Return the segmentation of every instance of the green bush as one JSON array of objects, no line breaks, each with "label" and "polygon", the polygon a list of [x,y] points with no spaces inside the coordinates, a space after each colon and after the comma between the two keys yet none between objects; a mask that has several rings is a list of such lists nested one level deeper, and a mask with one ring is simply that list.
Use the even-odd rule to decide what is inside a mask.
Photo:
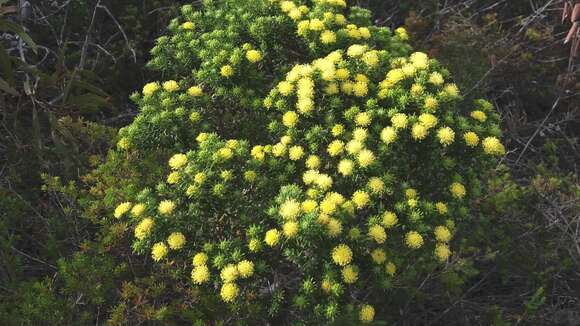
[{"label": "green bush", "polygon": [[[469,222],[470,202],[484,194],[481,179],[505,150],[499,138],[498,116],[489,102],[464,103],[448,72],[424,53],[411,51],[406,30],[371,26],[370,12],[338,0],[306,2],[234,1],[204,1],[202,7],[183,6],[181,17],[170,24],[170,35],[159,38],[149,66],[162,70],[167,80],[145,84],[142,94],[132,95],[142,111],[132,124],[121,129],[118,147],[131,162],[138,158],[154,172],[146,183],[137,176],[124,179],[122,188],[105,189],[108,206],[113,193],[123,196],[103,223],[134,230],[133,252],[150,257],[158,266],[150,272],[169,273],[175,282],[185,282],[201,301],[201,319],[236,319],[256,322],[271,319],[319,323],[334,320],[372,322],[376,311],[382,315],[385,296],[399,279],[417,280],[423,272],[437,270],[452,255],[449,243]],[[228,304],[228,314],[214,308],[220,300]]]}]

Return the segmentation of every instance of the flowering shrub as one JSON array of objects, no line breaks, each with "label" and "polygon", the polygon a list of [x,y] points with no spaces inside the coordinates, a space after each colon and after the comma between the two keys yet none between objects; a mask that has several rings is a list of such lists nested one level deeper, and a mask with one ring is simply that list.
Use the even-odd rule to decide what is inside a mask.
[{"label": "flowering shrub", "polygon": [[448,72],[424,53],[411,51],[406,30],[371,26],[369,11],[347,6],[344,0],[293,1],[205,1],[200,9],[184,5],[181,18],[170,25],[171,36],[161,37],[153,50],[152,67],[162,70],[171,79],[145,84],[142,93],[132,96],[142,110],[131,125],[121,130],[118,147],[131,155],[157,150],[169,154],[164,179],[134,194],[130,201],[119,203],[111,218],[126,220],[134,230],[133,251],[151,257],[157,264],[169,264],[185,277],[195,291],[228,304],[233,315],[254,319],[279,317],[316,323],[338,319],[372,323],[384,297],[400,274],[411,273],[434,264],[444,264],[452,254],[451,242],[461,222],[468,216],[469,201],[481,195],[480,176],[506,151],[499,140],[498,116],[489,102],[464,103]]}]

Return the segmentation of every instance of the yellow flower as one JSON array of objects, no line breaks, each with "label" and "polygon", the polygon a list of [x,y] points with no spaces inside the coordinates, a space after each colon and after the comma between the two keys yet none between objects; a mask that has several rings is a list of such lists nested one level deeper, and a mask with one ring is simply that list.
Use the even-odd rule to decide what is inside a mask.
[{"label": "yellow flower", "polygon": [[176,154],[172,156],[169,161],[169,166],[173,169],[178,169],[184,166],[187,162],[187,156],[184,154]]},{"label": "yellow flower", "polygon": [[238,270],[236,265],[232,264],[228,264],[221,270],[220,275],[221,279],[226,283],[232,282],[236,280],[237,279],[239,275]]},{"label": "yellow flower", "polygon": [[167,247],[164,243],[160,242],[157,243],[152,246],[152,256],[153,260],[157,262],[161,260],[166,256],[168,252],[168,248]]},{"label": "yellow flower", "polygon": [[357,158],[359,165],[364,168],[369,166],[373,164],[375,160],[375,157],[373,152],[367,149],[363,149],[365,150],[362,150],[358,153]]},{"label": "yellow flower", "polygon": [[286,135],[280,138],[280,142],[285,145],[287,145],[291,143],[292,142],[292,138],[290,136]]},{"label": "yellow flower", "polygon": [[335,21],[337,25],[345,25],[347,21],[344,15],[340,14],[336,14],[335,17]]},{"label": "yellow flower", "polygon": [[206,177],[204,173],[203,172],[199,172],[195,174],[194,179],[195,183],[198,184],[202,184],[205,180]]},{"label": "yellow flower", "polygon": [[303,182],[307,185],[309,185],[315,182],[319,176],[319,172],[316,170],[307,170],[303,175]]},{"label": "yellow flower", "polygon": [[454,98],[459,97],[460,91],[456,84],[452,83],[453,84],[449,84],[445,85],[444,90],[445,93],[449,96]]},{"label": "yellow flower", "polygon": [[[359,97],[363,97],[367,95],[368,91],[368,83],[364,82],[358,82],[353,84],[353,92],[355,96]],[[365,123],[367,124],[360,122],[360,124],[357,116],[357,124],[360,125],[367,125],[371,122]]]},{"label": "yellow flower", "polygon": [[347,152],[351,154],[355,154],[359,153],[362,149],[363,148],[363,144],[359,141],[352,139],[354,140],[349,141],[346,146]]},{"label": "yellow flower", "polygon": [[238,286],[234,283],[225,283],[222,287],[220,293],[221,297],[223,301],[229,303],[233,302],[238,295],[239,291],[239,290]]},{"label": "yellow flower", "polygon": [[174,232],[168,237],[167,242],[168,243],[170,248],[174,250],[182,249],[186,242],[186,239],[184,235],[180,232]]},{"label": "yellow flower", "polygon": [[382,194],[384,191],[385,186],[383,181],[380,178],[376,177],[372,177],[369,179],[368,186],[369,188],[373,194]]},{"label": "yellow flower", "polygon": [[288,14],[288,18],[289,17],[293,20],[299,20],[302,16],[303,15],[301,11],[297,8],[293,8]]},{"label": "yellow flower", "polygon": [[390,126],[386,127],[382,130],[380,135],[381,139],[384,143],[388,145],[395,141],[397,137],[397,133],[396,129]]},{"label": "yellow flower", "polygon": [[344,144],[342,141],[338,140],[333,140],[328,146],[327,151],[331,157],[337,156],[338,155],[342,152],[344,148]]},{"label": "yellow flower", "polygon": [[290,160],[295,161],[296,161],[303,157],[304,153],[304,151],[302,147],[300,146],[292,146],[289,151],[289,156]]},{"label": "yellow flower", "polygon": [[286,145],[285,145],[281,143],[276,143],[272,148],[272,153],[275,157],[279,157],[283,156],[286,152]]},{"label": "yellow flower", "polygon": [[208,260],[208,256],[204,252],[200,252],[193,256],[192,262],[194,266],[201,266],[206,264]]},{"label": "yellow flower", "polygon": [[455,182],[453,183],[452,183],[450,187],[450,191],[454,198],[461,199],[466,195],[466,190],[464,186],[461,183]]},{"label": "yellow flower", "polygon": [[255,181],[257,177],[257,173],[256,172],[252,170],[249,170],[244,172],[244,179],[249,182],[251,183]]},{"label": "yellow flower", "polygon": [[200,265],[193,268],[191,274],[192,281],[196,284],[200,285],[209,281],[210,275],[209,268],[205,265]]},{"label": "yellow flower", "polygon": [[366,45],[356,44],[355,45],[351,45],[347,50],[347,55],[351,57],[358,57],[362,55],[366,52],[367,48],[367,46]]},{"label": "yellow flower", "polygon": [[[372,119],[369,113],[367,112],[362,112],[358,114],[357,114],[355,118],[355,122],[357,126],[367,126],[371,123]],[[356,88],[355,91],[356,93]]]},{"label": "yellow flower", "polygon": [[137,239],[142,240],[148,236],[151,232],[152,229],[154,225],[154,223],[153,219],[149,218],[144,218],[144,219],[140,221],[140,223],[136,226],[134,234]]},{"label": "yellow flower", "polygon": [[416,52],[412,54],[411,53],[410,60],[417,68],[425,68],[429,59],[427,55],[427,54],[420,52]]},{"label": "yellow flower", "polygon": [[379,264],[381,264],[385,262],[386,260],[386,254],[384,250],[379,248],[377,248],[371,252],[371,256],[374,263]]},{"label": "yellow flower", "polygon": [[416,95],[415,96],[422,94],[424,91],[424,87],[421,85],[417,84],[413,84],[411,87],[410,92],[411,90],[412,95]]},{"label": "yellow flower", "polygon": [[368,52],[363,55],[362,59],[369,67],[373,67],[377,66],[379,62],[379,58],[377,53],[378,52],[374,50]]},{"label": "yellow flower", "polygon": [[336,37],[335,33],[329,30],[326,30],[322,32],[320,36],[320,41],[324,44],[328,44],[335,43],[336,41]]},{"label": "yellow flower", "polygon": [[354,169],[354,164],[351,160],[345,159],[343,160],[341,160],[338,165],[338,171],[341,175],[346,176],[347,176],[351,175]]},{"label": "yellow flower", "polygon": [[425,109],[430,110],[432,111],[437,109],[439,105],[439,103],[437,99],[435,97],[431,96],[427,96],[425,99],[424,104]]},{"label": "yellow flower", "polygon": [[387,237],[386,233],[384,229],[384,228],[379,225],[376,224],[369,227],[368,236],[378,243],[381,244],[385,242]]},{"label": "yellow flower", "polygon": [[375,312],[374,308],[370,305],[366,304],[362,306],[359,314],[359,318],[362,323],[369,323],[373,321],[374,320]]},{"label": "yellow flower", "polygon": [[291,1],[283,1],[280,3],[280,7],[283,12],[287,13],[296,8],[296,5]]},{"label": "yellow flower", "polygon": [[311,169],[315,169],[319,167],[320,165],[320,159],[318,156],[314,155],[310,155],[307,159],[305,163],[307,168]]},{"label": "yellow flower", "polygon": [[352,201],[355,205],[357,208],[361,209],[365,207],[369,204],[370,200],[370,197],[367,192],[361,190],[357,190],[352,196]]},{"label": "yellow flower", "polygon": [[262,60],[262,55],[260,51],[256,50],[250,50],[246,52],[246,57],[250,62],[255,63],[261,60]]},{"label": "yellow flower", "polygon": [[321,283],[321,289],[326,293],[330,293],[332,289],[332,282],[329,280],[328,279],[324,279]]},{"label": "yellow flower", "polygon": [[254,263],[250,261],[246,260],[243,260],[237,264],[237,269],[241,278],[246,278],[251,277],[254,273]]},{"label": "yellow flower", "polygon": [[162,84],[164,90],[168,92],[173,92],[178,90],[179,88],[179,86],[177,82],[173,80],[171,80],[164,82],[163,85]]},{"label": "yellow flower", "polygon": [[175,204],[173,201],[169,200],[165,200],[161,201],[158,207],[158,210],[160,214],[165,215],[169,215],[173,212],[175,208]]},{"label": "yellow flower", "polygon": [[336,78],[340,80],[345,80],[349,78],[350,74],[350,72],[345,68],[341,68],[336,70]]},{"label": "yellow flower", "polygon": [[411,133],[413,139],[420,141],[426,138],[426,137],[428,133],[427,128],[423,125],[419,123],[415,123],[412,128]]},{"label": "yellow flower", "polygon": [[438,226],[434,228],[434,233],[437,241],[444,242],[449,242],[451,239],[451,233],[447,227],[443,226]]},{"label": "yellow flower", "polygon": [[335,124],[331,130],[332,135],[336,137],[340,136],[344,131],[344,126],[341,124]]},{"label": "yellow flower", "polygon": [[119,218],[129,211],[131,209],[132,205],[132,203],[130,202],[124,202],[120,204],[115,208],[114,215],[115,218]]},{"label": "yellow flower", "polygon": [[223,65],[220,70],[220,74],[224,77],[230,77],[233,75],[234,71],[232,66],[228,65]]},{"label": "yellow flower", "polygon": [[444,146],[447,146],[453,143],[455,137],[455,133],[451,128],[447,127],[443,127],[439,129],[437,133],[437,137],[439,138],[439,142]]},{"label": "yellow flower", "polygon": [[390,262],[388,262],[385,266],[385,270],[388,275],[393,276],[395,275],[396,271],[396,265],[394,263]]},{"label": "yellow flower", "polygon": [[442,75],[438,72],[434,72],[430,75],[429,80],[429,82],[434,85],[439,86],[440,86],[444,83],[444,79]]},{"label": "yellow flower", "polygon": [[451,254],[451,252],[447,244],[441,244],[441,243],[436,245],[434,253],[435,253],[435,255],[439,261],[443,262],[447,260]]},{"label": "yellow flower", "polygon": [[496,137],[488,137],[484,139],[483,138],[482,145],[485,153],[492,155],[494,155],[501,156],[505,154],[505,148],[501,143]]},{"label": "yellow flower", "polygon": [[180,181],[180,176],[179,172],[174,171],[169,174],[167,178],[167,183],[170,184],[175,184]]},{"label": "yellow flower", "polygon": [[424,113],[420,115],[418,119],[421,124],[428,129],[432,128],[436,126],[438,122],[438,119],[433,115],[428,113]]},{"label": "yellow flower", "polygon": [[402,40],[405,41],[409,39],[408,33],[407,32],[405,28],[401,27],[400,27],[395,30],[395,34]]},{"label": "yellow flower", "polygon": [[345,266],[349,264],[352,260],[352,254],[353,256],[351,249],[345,244],[341,244],[337,246],[332,250],[332,258],[334,263],[340,266]]},{"label": "yellow flower", "polygon": [[356,282],[358,278],[358,268],[352,265],[348,265],[342,269],[342,275],[343,279],[346,284],[352,284]]},{"label": "yellow flower", "polygon": [[383,214],[382,224],[386,227],[389,228],[394,226],[398,223],[398,219],[395,213],[390,211],[385,211]]},{"label": "yellow flower", "polygon": [[186,30],[190,30],[194,29],[194,23],[190,22],[184,22],[181,26],[182,28]]},{"label": "yellow flower", "polygon": [[257,239],[251,239],[248,244],[248,249],[252,252],[256,252],[260,250],[261,248],[261,242]]},{"label": "yellow flower", "polygon": [[265,235],[265,243],[272,247],[277,245],[279,243],[280,237],[280,233],[279,231],[275,229],[270,229],[272,230],[267,231]]},{"label": "yellow flower", "polygon": [[203,132],[201,134],[200,132],[196,138],[196,141],[200,142],[198,143],[202,143],[206,141],[207,141],[207,140],[209,136],[207,133]]},{"label": "yellow flower", "polygon": [[317,202],[314,200],[309,199],[302,202],[302,209],[306,214],[313,212],[317,207]]},{"label": "yellow flower", "polygon": [[299,215],[300,215],[301,211],[301,207],[300,203],[293,199],[290,199],[285,202],[280,206],[279,213],[284,219],[289,220],[296,220]]},{"label": "yellow flower", "polygon": [[474,119],[479,121],[480,122],[484,122],[487,120],[487,116],[486,115],[483,111],[478,110],[474,110],[476,111],[471,112],[471,117]]},{"label": "yellow flower", "polygon": [[293,91],[293,86],[290,82],[286,81],[283,81],[278,84],[278,89],[281,95],[286,96],[290,95]]},{"label": "yellow flower", "polygon": [[406,234],[405,238],[405,242],[408,247],[413,249],[417,249],[421,247],[422,246],[424,242],[423,238],[418,232],[414,231],[411,231]]},{"label": "yellow flower", "polygon": [[292,238],[295,237],[298,232],[299,226],[297,222],[291,221],[289,222],[284,223],[283,227],[283,231],[284,235],[288,238]]},{"label": "yellow flower", "polygon": [[118,148],[123,150],[127,150],[129,148],[130,144],[129,140],[127,138],[123,137],[118,141],[117,146]]},{"label": "yellow flower", "polygon": [[469,147],[475,147],[477,146],[479,142],[479,138],[477,134],[473,132],[467,132],[465,133],[464,134],[464,139],[466,143]]},{"label": "yellow flower", "polygon": [[316,19],[316,18],[310,20],[309,28],[314,31],[319,31],[324,29],[324,24],[320,19]]},{"label": "yellow flower", "polygon": [[339,220],[331,218],[331,219],[328,220],[327,227],[327,231],[329,235],[329,236],[334,237],[338,236],[342,231],[342,224]]},{"label": "yellow flower", "polygon": [[397,113],[391,118],[391,122],[394,128],[398,129],[402,129],[406,128],[408,120],[406,115],[403,113]]},{"label": "yellow flower", "polygon": [[333,182],[332,178],[329,176],[325,174],[319,174],[316,179],[315,182],[317,186],[323,190],[329,189],[332,186]]},{"label": "yellow flower", "polygon": [[198,97],[202,95],[203,93],[201,87],[197,86],[191,86],[187,91],[188,95],[192,96],[193,97]]},{"label": "yellow flower", "polygon": [[143,88],[143,95],[145,96],[149,96],[156,92],[160,87],[158,83],[156,82],[152,82],[145,84]]},{"label": "yellow flower", "polygon": [[283,116],[282,120],[284,125],[289,128],[293,128],[296,124],[298,122],[298,118],[299,118],[297,113],[293,111],[287,111]]},{"label": "yellow flower", "polygon": [[441,202],[437,202],[435,205],[436,208],[439,214],[443,215],[447,213],[448,211],[447,205],[445,203]]}]

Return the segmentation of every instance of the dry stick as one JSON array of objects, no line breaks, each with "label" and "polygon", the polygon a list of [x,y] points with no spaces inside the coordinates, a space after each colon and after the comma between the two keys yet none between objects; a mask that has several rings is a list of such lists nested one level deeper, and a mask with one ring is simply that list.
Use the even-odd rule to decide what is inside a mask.
[{"label": "dry stick", "polygon": [[537,135],[542,129],[544,125],[547,121],[558,105],[562,96],[562,95],[561,91],[551,108],[551,109],[538,127],[532,135],[524,147],[514,164],[518,164],[518,163],[530,145],[531,143]]},{"label": "dry stick", "polygon": [[58,270],[59,269],[55,266],[51,264],[41,260],[40,259],[29,255],[19,250],[12,246],[10,248],[17,253],[28,258],[32,260],[50,267],[56,270]]},{"label": "dry stick", "polygon": [[99,0],[99,2],[97,5],[97,7],[102,9],[107,12],[107,13],[116,25],[119,30],[122,34],[126,43],[127,47],[130,51],[132,54],[133,60],[135,63],[137,62],[136,57],[136,53],[134,49],[130,46],[130,43],[128,38],[124,30],[120,24],[115,17],[106,6],[101,5]]}]

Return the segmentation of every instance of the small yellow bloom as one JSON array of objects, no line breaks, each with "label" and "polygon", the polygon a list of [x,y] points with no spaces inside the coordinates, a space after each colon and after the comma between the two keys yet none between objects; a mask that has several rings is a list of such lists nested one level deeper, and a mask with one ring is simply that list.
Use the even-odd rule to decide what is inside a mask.
[{"label": "small yellow bloom", "polygon": [[168,248],[167,247],[164,243],[160,242],[157,243],[152,246],[152,256],[153,260],[157,262],[161,260],[166,256],[168,252]]},{"label": "small yellow bloom", "polygon": [[186,239],[184,235],[180,232],[174,232],[168,237],[167,242],[168,243],[170,248],[174,250],[177,250],[182,249],[186,242]]},{"label": "small yellow bloom", "polygon": [[398,223],[398,219],[395,213],[390,211],[385,211],[383,214],[382,224],[386,227],[389,228],[394,226]]},{"label": "small yellow bloom", "polygon": [[405,238],[405,242],[408,247],[413,249],[417,249],[421,247],[422,246],[424,242],[423,238],[418,232],[414,231],[411,231],[406,234]]},{"label": "small yellow bloom", "polygon": [[260,51],[256,50],[250,50],[246,52],[246,57],[250,62],[255,63],[261,60],[262,60],[262,54]]},{"label": "small yellow bloom", "polygon": [[192,269],[191,276],[193,283],[200,285],[205,283],[209,281],[210,276],[210,272],[208,267],[205,265],[200,265],[196,266]]},{"label": "small yellow bloom", "polygon": [[343,279],[346,284],[351,284],[355,283],[358,279],[358,268],[352,265],[348,265],[342,269],[342,275]]},{"label": "small yellow bloom", "polygon": [[279,231],[275,229],[270,229],[272,230],[267,231],[265,237],[265,243],[272,247],[276,246],[279,242],[280,238],[280,233]]},{"label": "small yellow bloom", "polygon": [[223,65],[220,70],[220,74],[224,77],[230,77],[233,75],[234,71],[232,66],[228,65]]},{"label": "small yellow bloom", "polygon": [[451,252],[447,244],[441,244],[441,243],[436,245],[434,253],[435,253],[435,255],[440,262],[444,262],[448,259],[451,254]]},{"label": "small yellow bloom", "polygon": [[340,244],[333,249],[332,254],[332,258],[334,263],[340,266],[345,266],[349,264],[352,260],[352,254],[353,256],[351,249],[345,244]]},{"label": "small yellow bloom", "polygon": [[437,133],[437,137],[439,138],[439,142],[444,146],[448,146],[448,145],[452,144],[455,138],[455,133],[451,128],[447,127],[443,127],[439,129]]},{"label": "small yellow bloom", "polygon": [[178,90],[179,88],[179,86],[177,82],[173,80],[171,80],[164,82],[163,85],[162,84],[164,90],[168,92],[173,92]]},{"label": "small yellow bloom", "polygon": [[165,200],[161,201],[158,207],[158,210],[160,214],[165,215],[169,215],[173,212],[175,208],[175,204],[173,201],[169,200]]},{"label": "small yellow bloom", "polygon": [[461,199],[466,195],[466,190],[464,186],[461,183],[455,182],[450,186],[450,191],[454,198]]},{"label": "small yellow bloom", "polygon": [[336,37],[335,33],[329,30],[326,30],[322,32],[320,36],[320,41],[324,44],[328,44],[335,43],[336,41]]},{"label": "small yellow bloom", "polygon": [[464,139],[466,143],[469,147],[476,147],[479,143],[479,138],[477,134],[473,132],[466,132],[464,135]]},{"label": "small yellow bloom", "polygon": [[192,96],[193,97],[198,97],[202,95],[203,93],[201,87],[197,86],[191,86],[187,91],[188,95]]},{"label": "small yellow bloom", "polygon": [[295,237],[298,232],[299,227],[298,223],[293,221],[289,221],[289,222],[284,223],[283,228],[283,232],[286,237],[287,238],[291,238]]},{"label": "small yellow bloom", "polygon": [[373,152],[367,149],[363,149],[365,150],[362,150],[358,153],[357,158],[359,165],[364,168],[369,166],[373,164],[375,160],[375,157]]},{"label": "small yellow bloom", "polygon": [[357,208],[361,209],[365,207],[369,204],[370,200],[370,197],[367,192],[361,190],[357,190],[352,196],[352,201],[355,205]]},{"label": "small yellow bloom", "polygon": [[289,128],[293,128],[297,123],[299,118],[297,113],[293,111],[288,111],[283,115],[282,119],[283,125]]},{"label": "small yellow bloom", "polygon": [[208,260],[208,256],[204,252],[200,252],[193,256],[192,262],[194,266],[201,266],[206,264]]},{"label": "small yellow bloom", "polygon": [[221,297],[224,302],[230,303],[234,301],[238,295],[239,294],[239,290],[238,286],[234,283],[225,283],[222,287],[220,293]]},{"label": "small yellow bloom", "polygon": [[370,323],[374,320],[375,312],[374,308],[370,305],[364,304],[361,308],[359,315],[359,320],[363,323]]},{"label": "small yellow bloom", "polygon": [[368,236],[378,243],[379,244],[381,244],[385,242],[387,238],[386,232],[385,232],[384,228],[379,225],[376,224],[369,227]]},{"label": "small yellow bloom", "polygon": [[407,116],[403,113],[397,113],[391,118],[391,122],[394,128],[398,129],[402,129],[406,128],[408,119],[407,120]]},{"label": "small yellow bloom", "polygon": [[115,218],[119,218],[121,217],[131,209],[132,205],[132,203],[128,202],[124,202],[120,204],[115,208],[114,215]]},{"label": "small yellow bloom", "polygon": [[194,24],[191,22],[184,22],[181,26],[182,28],[186,30],[190,30],[194,29]]},{"label": "small yellow bloom", "polygon": [[377,248],[371,252],[371,255],[373,262],[380,265],[386,261],[386,254],[384,250],[379,248]]},{"label": "small yellow bloom", "polygon": [[488,137],[484,139],[483,138],[482,145],[485,153],[492,155],[494,155],[501,156],[505,154],[505,147],[501,143],[498,138],[494,137]]},{"label": "small yellow bloom", "polygon": [[134,231],[135,236],[137,239],[142,240],[148,236],[151,232],[154,225],[154,220],[150,218],[144,218],[135,228],[135,233]]},{"label": "small yellow bloom", "polygon": [[302,147],[300,146],[292,146],[289,151],[289,159],[293,161],[296,161],[302,158],[304,154],[304,151]]},{"label": "small yellow bloom", "polygon": [[484,122],[487,120],[487,116],[486,115],[483,111],[478,110],[474,110],[476,111],[471,112],[471,117],[476,120],[480,122]]},{"label": "small yellow bloom", "polygon": [[246,260],[243,260],[237,264],[237,269],[241,278],[246,278],[251,277],[254,273],[254,263],[250,261]]},{"label": "small yellow bloom", "polygon": [[452,236],[451,233],[447,227],[443,226],[438,226],[434,228],[434,233],[437,241],[444,242],[448,242],[450,241]]},{"label": "small yellow bloom", "polygon": [[238,270],[236,265],[232,264],[227,264],[221,271],[220,276],[222,280],[226,283],[232,282],[236,280],[238,278],[239,274]]}]

